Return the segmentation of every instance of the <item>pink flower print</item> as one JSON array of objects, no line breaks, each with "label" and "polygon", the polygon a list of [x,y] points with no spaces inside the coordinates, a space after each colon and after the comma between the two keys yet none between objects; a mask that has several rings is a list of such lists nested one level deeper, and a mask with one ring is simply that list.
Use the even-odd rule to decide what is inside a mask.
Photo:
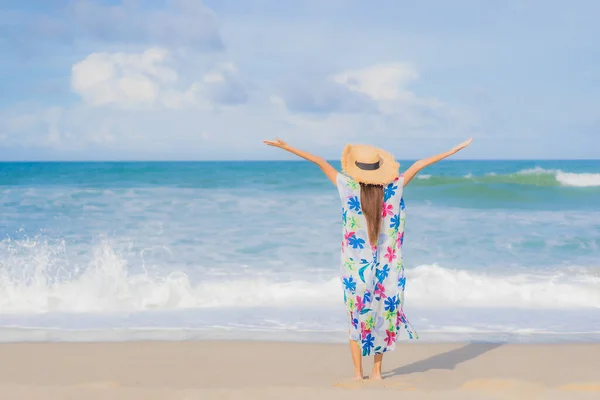
[{"label": "pink flower print", "polygon": [[396,245],[397,248],[400,248],[402,246],[403,242],[404,232],[400,232],[398,235]]},{"label": "pink flower print", "polygon": [[360,296],[356,296],[356,311],[360,313],[363,309],[365,307],[365,303],[363,302],[363,298]]},{"label": "pink flower print", "polygon": [[387,345],[387,346],[391,346],[392,344],[396,342],[396,333],[389,330],[386,330],[386,335],[385,341]]},{"label": "pink flower print", "polygon": [[376,286],[374,293],[376,297],[378,297],[382,299],[384,299],[387,297],[385,293],[385,288],[381,283],[377,283]]},{"label": "pink flower print", "polygon": [[401,324],[399,323],[406,324],[407,321],[404,314],[402,310],[399,310],[397,314],[397,326],[399,326]]},{"label": "pink flower print", "polygon": [[382,217],[384,218],[388,216],[389,215],[393,215],[393,206],[394,205],[390,204],[383,203],[382,212]]},{"label": "pink flower print", "polygon": [[363,340],[371,333],[371,329],[367,329],[366,326],[365,322],[361,322],[361,336]]},{"label": "pink flower print", "polygon": [[395,250],[388,246],[387,248],[387,252],[384,256],[388,261],[390,264],[394,259],[398,258],[397,257],[395,253]]},{"label": "pink flower print", "polygon": [[349,241],[355,234],[355,232],[346,232],[344,235],[344,240],[349,246]]}]

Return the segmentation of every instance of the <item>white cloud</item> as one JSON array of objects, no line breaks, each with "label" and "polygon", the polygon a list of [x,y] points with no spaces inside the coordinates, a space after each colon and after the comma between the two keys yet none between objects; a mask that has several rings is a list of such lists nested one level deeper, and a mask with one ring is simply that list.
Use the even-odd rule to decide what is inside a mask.
[{"label": "white cloud", "polygon": [[337,83],[345,86],[349,89],[366,95],[377,101],[389,101],[402,99],[407,97],[408,93],[404,88],[411,81],[416,80],[419,76],[416,70],[408,64],[404,63],[392,63],[370,66],[365,68],[345,71],[334,75],[330,79]]},{"label": "white cloud", "polygon": [[52,149],[63,151],[84,151],[91,148],[113,149],[117,151],[166,151],[178,145],[190,149],[214,138],[219,141],[242,127],[239,121],[252,121],[261,111],[251,110],[234,111],[249,100],[246,89],[239,75],[237,67],[232,62],[210,63],[206,60],[156,47],[140,52],[94,52],[71,67],[71,89],[79,96],[81,101],[70,106],[37,108],[25,105],[0,111],[0,138],[5,146],[23,146]]},{"label": "white cloud", "polygon": [[425,111],[439,110],[445,106],[442,102],[434,98],[421,98],[408,89],[409,84],[418,78],[419,74],[414,67],[407,63],[397,63],[377,64],[357,69],[352,69],[333,74],[319,82],[296,82],[295,86],[289,87],[281,93],[280,97],[289,111],[302,114],[382,114],[386,115],[409,114],[421,114]]},{"label": "white cloud", "polygon": [[186,98],[193,98],[199,93],[214,104],[225,106],[232,106],[242,104],[248,101],[248,96],[244,87],[239,78],[237,69],[233,63],[222,63],[206,73],[201,81],[194,84],[190,88],[185,94]]},{"label": "white cloud", "polygon": [[233,63],[225,63],[217,66],[198,77],[188,77],[189,80],[199,79],[187,86],[180,82],[180,76],[172,65],[171,54],[164,48],[150,48],[141,53],[93,53],[73,66],[71,84],[73,91],[82,97],[84,102],[92,107],[111,106],[127,109],[161,107],[171,108],[198,107],[209,108],[216,105],[234,105],[244,103],[247,99],[245,88],[237,78],[237,71]]},{"label": "white cloud", "polygon": [[435,100],[421,99],[407,88],[418,76],[417,72],[406,64],[378,64],[360,69],[343,71],[323,78],[324,85],[310,85],[305,82],[296,82],[296,89],[275,95],[266,86],[256,87],[250,100],[243,77],[245,71],[240,71],[232,62],[220,62],[158,47],[153,47],[141,52],[95,52],[72,66],[71,87],[82,98],[80,103],[70,106],[15,111],[0,117],[0,136],[6,146],[52,149],[64,154],[91,154],[95,158],[107,154],[123,154],[131,158],[158,159],[189,158],[244,158],[248,155],[282,157],[262,147],[262,139],[279,136],[302,148],[336,155],[346,141],[369,142],[387,147],[401,136],[403,140],[402,149],[409,152],[411,146],[403,139],[455,134],[470,122],[467,118]]},{"label": "white cloud", "polygon": [[421,98],[408,89],[408,85],[419,78],[419,72],[410,64],[397,62],[397,63],[378,64],[360,69],[349,70],[333,75],[330,79],[352,91],[365,95],[378,103],[378,109],[381,113],[390,114],[407,113],[407,109],[414,116],[419,113],[415,109],[439,110],[445,107],[444,103],[434,98]]},{"label": "white cloud", "polygon": [[[351,69],[330,75],[321,83],[309,85],[298,84],[294,89],[285,91],[280,95],[273,95],[270,99],[271,104],[280,108],[284,107],[287,112],[285,119],[298,132],[310,132],[315,141],[323,146],[331,147],[340,142],[373,142],[384,147],[391,141],[410,139],[443,138],[471,134],[476,124],[475,116],[465,110],[445,104],[436,98],[422,98],[409,89],[409,84],[419,78],[417,70],[409,64],[397,62],[398,63],[377,64],[357,69]],[[402,149],[409,149],[408,143],[404,143]]]},{"label": "white cloud", "polygon": [[166,50],[158,48],[151,48],[139,54],[115,53],[94,53],[73,66],[71,83],[73,91],[80,95],[85,102],[93,106],[114,105],[125,108],[152,105],[157,102],[166,85],[176,83],[178,77],[175,71],[163,65],[168,55]]}]

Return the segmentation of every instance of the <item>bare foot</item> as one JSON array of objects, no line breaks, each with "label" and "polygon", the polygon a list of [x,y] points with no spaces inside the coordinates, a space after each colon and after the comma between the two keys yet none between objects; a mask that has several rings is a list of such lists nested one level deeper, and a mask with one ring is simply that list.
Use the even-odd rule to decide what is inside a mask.
[{"label": "bare foot", "polygon": [[351,379],[354,381],[363,381],[364,377],[363,379],[362,373],[361,375],[356,375]]},{"label": "bare foot", "polygon": [[381,381],[383,379],[380,371],[376,373],[374,371],[369,378],[369,380],[374,381]]}]

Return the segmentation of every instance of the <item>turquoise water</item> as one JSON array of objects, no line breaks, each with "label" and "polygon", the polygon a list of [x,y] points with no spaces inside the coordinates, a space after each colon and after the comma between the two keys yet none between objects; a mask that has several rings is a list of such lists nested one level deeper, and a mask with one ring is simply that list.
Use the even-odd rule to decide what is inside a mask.
[{"label": "turquoise water", "polygon": [[[341,229],[337,191],[313,164],[298,162],[66,163],[0,163],[0,335],[0,340],[91,340],[155,338],[258,338],[329,341],[344,341],[345,317],[337,275]],[[423,171],[406,189],[407,216],[405,254],[407,271],[406,312],[424,340],[473,340],[512,341],[597,340],[600,336],[600,161],[444,161]]]}]

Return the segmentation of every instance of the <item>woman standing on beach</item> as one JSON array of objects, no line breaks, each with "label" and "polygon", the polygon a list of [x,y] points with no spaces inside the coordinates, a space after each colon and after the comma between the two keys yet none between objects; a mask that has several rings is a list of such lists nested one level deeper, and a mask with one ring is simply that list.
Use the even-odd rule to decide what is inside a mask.
[{"label": "woman standing on beach", "polygon": [[471,144],[471,138],[448,151],[416,162],[403,174],[399,174],[399,164],[390,153],[372,146],[358,145],[347,145],[343,152],[341,162],[344,174],[340,174],[325,159],[294,148],[279,139],[264,142],[268,145],[281,148],[318,165],[328,178],[337,186],[342,204],[342,215],[343,233],[341,261],[341,279],[344,289],[344,300],[348,311],[350,344],[356,380],[363,380],[362,356],[374,355],[374,365],[370,379],[381,380],[381,364],[384,353],[394,350],[398,334],[403,327],[409,338],[418,338],[403,312],[405,279],[402,255],[405,217],[405,207],[402,195],[403,189],[420,170],[461,150]]}]

